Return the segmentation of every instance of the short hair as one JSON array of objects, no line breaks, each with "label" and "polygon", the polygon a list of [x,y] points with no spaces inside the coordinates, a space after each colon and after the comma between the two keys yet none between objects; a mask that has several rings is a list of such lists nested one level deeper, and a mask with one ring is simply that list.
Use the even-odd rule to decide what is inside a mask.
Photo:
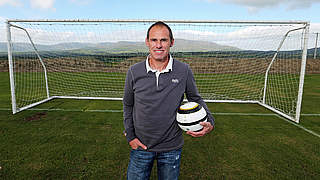
[{"label": "short hair", "polygon": [[167,28],[169,32],[169,36],[171,41],[173,40],[173,34],[171,28],[165,23],[161,21],[158,21],[156,22],[150,26],[147,32],[147,39],[149,39],[149,33],[151,29],[155,26],[162,26]]}]

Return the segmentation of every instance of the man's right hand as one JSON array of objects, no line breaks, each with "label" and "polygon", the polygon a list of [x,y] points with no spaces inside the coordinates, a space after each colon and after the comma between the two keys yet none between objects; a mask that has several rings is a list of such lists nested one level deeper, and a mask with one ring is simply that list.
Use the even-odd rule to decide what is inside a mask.
[{"label": "man's right hand", "polygon": [[143,144],[142,144],[138,138],[137,138],[133,139],[133,140],[129,142],[129,144],[131,147],[131,148],[135,150],[138,149],[139,145],[142,149],[146,150],[148,148]]}]

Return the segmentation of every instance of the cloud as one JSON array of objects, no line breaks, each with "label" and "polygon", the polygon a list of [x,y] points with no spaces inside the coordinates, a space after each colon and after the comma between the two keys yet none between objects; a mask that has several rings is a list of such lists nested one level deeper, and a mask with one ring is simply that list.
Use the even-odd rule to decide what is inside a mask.
[{"label": "cloud", "polygon": [[5,22],[5,18],[0,16],[0,42],[5,42],[6,40],[6,29]]},{"label": "cloud", "polygon": [[[0,15],[0,28],[3,27],[7,26],[6,25],[5,22],[6,24],[6,18],[5,17],[1,17]],[[1,37],[1,33],[0,35]]]},{"label": "cloud", "polygon": [[30,0],[31,7],[34,8],[46,9],[50,9],[55,10],[54,5],[54,1],[56,0]]},{"label": "cloud", "polygon": [[266,8],[270,8],[278,6],[282,6],[286,7],[287,10],[291,10],[298,9],[308,8],[312,6],[312,4],[319,3],[320,3],[320,0],[206,0],[204,1],[211,2],[217,2],[233,4],[244,6],[248,9],[249,12],[255,12],[261,9]]},{"label": "cloud", "polygon": [[320,23],[311,23],[310,26],[310,34],[313,33],[320,33]]},{"label": "cloud", "polygon": [[0,16],[0,22],[4,22],[6,18]]},{"label": "cloud", "polygon": [[[55,10],[54,5],[55,0],[29,0],[31,7],[37,9],[48,9]],[[16,7],[22,7],[24,3],[21,2],[21,0],[0,0],[0,6],[7,6],[5,5]],[[75,2],[82,1],[89,1],[87,0],[70,0]]]},{"label": "cloud", "polygon": [[[303,26],[298,24],[297,25],[291,24],[289,25],[260,25],[256,26],[246,25],[227,26],[229,25],[218,27],[220,26],[207,26],[203,29],[199,28],[199,29],[188,30],[190,29],[174,31],[176,39],[184,39],[213,42],[222,45],[236,47],[246,50],[276,50],[278,47],[281,40],[288,31],[298,28]],[[301,38],[302,30],[290,31],[290,35],[282,46],[282,50],[295,50],[301,48],[299,42],[301,42]]]},{"label": "cloud", "polygon": [[[221,24],[223,25],[219,25],[175,26],[171,26],[176,39],[183,39],[207,42],[213,42],[222,45],[236,47],[248,50],[275,50],[286,33],[290,30],[302,27],[302,24],[278,25],[257,25],[251,26],[250,24],[246,25],[238,25],[232,26]],[[83,32],[79,33],[79,28],[84,25],[80,23],[77,27],[75,23],[71,28],[59,23],[55,28],[48,28],[33,30],[26,27],[27,30],[36,44],[52,45],[53,44],[69,42],[92,43],[117,42],[122,41],[143,42],[148,24],[138,25],[130,27],[123,24],[107,26],[107,24],[101,24],[101,26],[96,26],[100,23],[94,23],[92,27],[90,26]],[[295,50],[301,48],[302,29],[295,31],[291,31],[282,48],[282,50]],[[315,33],[320,31],[320,23],[312,23],[310,29],[309,47],[313,48],[315,43]],[[29,43],[29,41],[25,33],[19,29],[14,28],[10,29],[14,37],[16,37],[16,41]],[[5,41],[6,36],[0,37],[0,41]],[[3,27],[2,31],[5,32],[5,27]],[[38,26],[30,26],[34,28]],[[1,27],[0,28],[0,33],[1,35]]]},{"label": "cloud", "polygon": [[[320,23],[311,23],[310,28],[308,43],[308,47],[314,48],[316,44],[319,49],[320,43]],[[317,44],[316,42],[317,40]]]},{"label": "cloud", "polygon": [[21,7],[22,5],[22,3],[18,0],[0,0],[0,6],[3,6],[7,5],[17,7]]}]

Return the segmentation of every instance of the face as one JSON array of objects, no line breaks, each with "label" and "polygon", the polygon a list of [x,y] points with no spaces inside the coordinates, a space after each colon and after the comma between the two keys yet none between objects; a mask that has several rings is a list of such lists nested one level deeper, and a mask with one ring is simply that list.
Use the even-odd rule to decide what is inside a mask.
[{"label": "face", "polygon": [[150,58],[153,60],[159,61],[163,61],[168,60],[168,56],[170,51],[170,47],[173,46],[174,42],[174,40],[170,40],[169,33],[168,29],[166,27],[162,26],[154,26],[149,32],[149,39],[146,38],[145,42],[149,49],[150,55],[149,59]]}]

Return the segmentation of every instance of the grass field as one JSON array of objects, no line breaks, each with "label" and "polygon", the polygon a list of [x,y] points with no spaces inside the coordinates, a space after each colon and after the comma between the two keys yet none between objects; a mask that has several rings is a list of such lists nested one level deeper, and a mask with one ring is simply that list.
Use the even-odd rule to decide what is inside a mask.
[{"label": "grass field", "polygon": [[[126,170],[129,158],[129,147],[122,133],[123,129],[122,120],[122,105],[120,101],[82,100],[56,99],[19,113],[15,115],[11,114],[10,94],[7,73],[1,73],[0,84],[0,179],[125,179]],[[302,111],[302,115],[300,124],[291,123],[258,105],[248,104],[207,103],[216,118],[216,130],[203,138],[195,138],[185,135],[185,145],[183,149],[181,167],[181,179],[298,179],[320,179],[320,173],[320,82],[320,74],[306,75]],[[156,179],[156,172],[154,168],[151,179]]]}]

